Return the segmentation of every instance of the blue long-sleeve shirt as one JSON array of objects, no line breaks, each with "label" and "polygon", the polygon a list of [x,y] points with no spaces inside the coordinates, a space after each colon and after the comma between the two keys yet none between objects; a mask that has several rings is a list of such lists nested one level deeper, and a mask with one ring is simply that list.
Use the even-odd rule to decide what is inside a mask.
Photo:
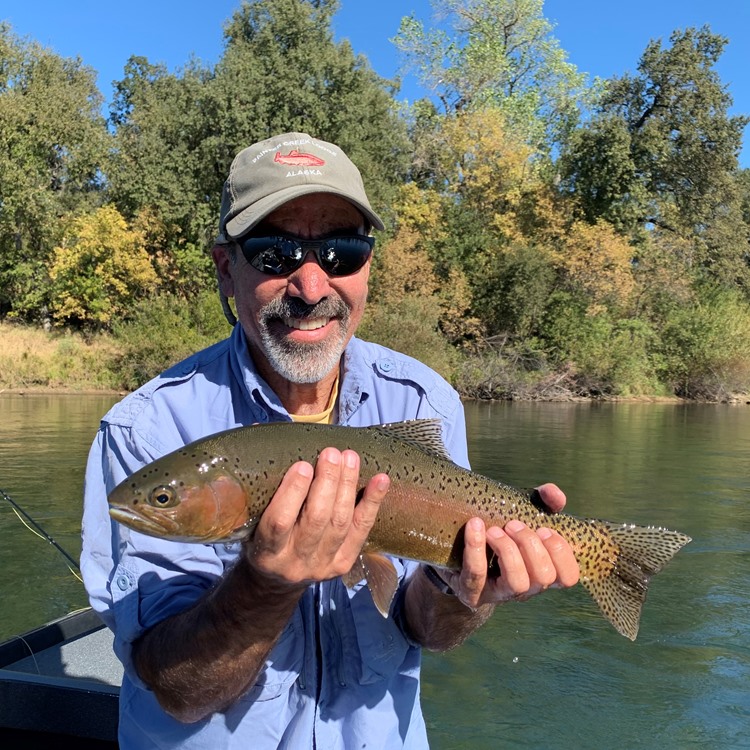
[{"label": "blue long-sleeve shirt", "polygon": [[[190,606],[209,589],[237,557],[239,545],[206,545],[169,542],[143,535],[110,521],[105,497],[121,480],[156,458],[211,433],[243,425],[291,419],[277,397],[255,370],[239,325],[230,338],[196,354],[162,374],[117,404],[103,419],[91,450],[86,472],[81,565],[91,604],[115,633],[115,651],[126,667],[120,698],[120,747],[124,750],[155,748],[293,748],[426,748],[428,744],[420,704],[420,650],[404,632],[398,594],[392,616],[386,619],[377,612],[364,582],[348,590],[339,578],[308,587],[255,684],[228,710],[193,724],[182,724],[166,714],[136,672],[131,659],[132,644],[146,629]],[[445,445],[456,464],[468,465],[463,408],[456,393],[441,377],[414,359],[356,338],[349,343],[343,359],[336,421],[343,425],[364,426],[418,418],[441,418]],[[394,560],[402,584],[416,567],[412,561]]]}]

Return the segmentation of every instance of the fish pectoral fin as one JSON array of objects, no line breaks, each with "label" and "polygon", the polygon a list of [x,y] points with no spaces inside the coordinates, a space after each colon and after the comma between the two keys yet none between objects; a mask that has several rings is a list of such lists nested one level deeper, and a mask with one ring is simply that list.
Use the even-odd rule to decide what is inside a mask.
[{"label": "fish pectoral fin", "polygon": [[398,574],[391,560],[381,554],[373,553],[365,553],[360,556],[360,561],[366,581],[376,607],[383,617],[388,618],[390,607],[398,587]]}]

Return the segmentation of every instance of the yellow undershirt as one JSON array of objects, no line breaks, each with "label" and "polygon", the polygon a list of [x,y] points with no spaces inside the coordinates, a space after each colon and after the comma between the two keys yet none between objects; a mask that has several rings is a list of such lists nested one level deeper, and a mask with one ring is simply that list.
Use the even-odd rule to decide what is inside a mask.
[{"label": "yellow undershirt", "polygon": [[291,414],[289,415],[294,422],[305,423],[309,423],[330,424],[332,421],[332,417],[338,394],[339,380],[339,374],[337,374],[329,399],[328,407],[323,411],[317,414],[303,415]]}]

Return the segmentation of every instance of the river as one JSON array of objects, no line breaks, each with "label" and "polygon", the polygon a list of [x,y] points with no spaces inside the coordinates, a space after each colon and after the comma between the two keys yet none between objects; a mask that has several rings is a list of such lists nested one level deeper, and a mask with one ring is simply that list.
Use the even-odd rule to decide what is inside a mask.
[{"label": "river", "polygon": [[[567,494],[569,513],[677,528],[694,539],[652,583],[636,643],[619,636],[602,617],[583,589],[553,591],[527,602],[504,605],[468,643],[451,653],[425,656],[423,700],[433,750],[494,750],[498,748],[595,749],[750,748],[750,410],[745,406],[662,404],[466,404],[472,468],[523,488],[554,480]],[[0,405],[0,486],[76,558],[80,550],[80,500],[86,454],[99,419],[114,400],[107,396],[1,394]],[[0,640],[86,605],[86,596],[58,551],[23,527],[4,501],[0,507]]]}]

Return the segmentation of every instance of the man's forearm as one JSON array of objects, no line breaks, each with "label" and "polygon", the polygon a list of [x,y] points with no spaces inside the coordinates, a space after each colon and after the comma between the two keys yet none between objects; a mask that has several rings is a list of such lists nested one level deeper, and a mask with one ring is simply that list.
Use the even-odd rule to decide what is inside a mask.
[{"label": "man's forearm", "polygon": [[154,692],[164,710],[182,722],[198,721],[217,711],[225,710],[255,682],[270,652],[293,613],[306,586],[281,588],[255,574],[242,556],[216,587],[189,609],[165,620],[144,633],[134,645],[133,659],[140,677]]},{"label": "man's forearm", "polygon": [[443,651],[451,649],[459,645],[491,616],[495,605],[491,604],[483,605],[474,610],[466,606],[456,597],[441,593],[427,578],[421,565],[411,579],[405,594],[405,616],[407,625],[413,638],[425,648],[435,651]]}]

